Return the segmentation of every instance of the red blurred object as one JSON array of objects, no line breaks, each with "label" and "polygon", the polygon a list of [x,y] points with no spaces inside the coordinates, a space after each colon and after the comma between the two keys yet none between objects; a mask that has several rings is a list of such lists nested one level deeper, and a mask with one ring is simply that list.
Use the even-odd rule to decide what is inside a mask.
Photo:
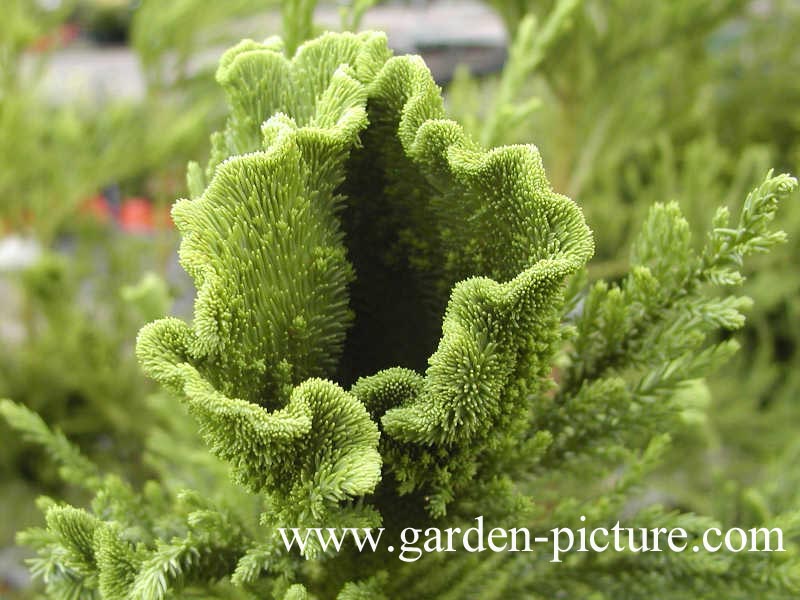
[{"label": "red blurred object", "polygon": [[68,23],[59,26],[51,32],[36,39],[31,45],[31,50],[41,52],[68,45],[80,35],[80,29],[78,25],[73,23]]},{"label": "red blurred object", "polygon": [[68,23],[61,26],[61,39],[63,44],[67,44],[73,41],[79,37],[81,33],[81,30],[79,25],[75,23]]},{"label": "red blurred object", "polygon": [[82,212],[91,216],[97,221],[101,223],[109,223],[113,217],[111,208],[105,196],[101,195],[97,195],[87,199],[83,204],[81,208]]},{"label": "red blurred object", "polygon": [[119,220],[122,230],[131,233],[147,233],[153,230],[155,222],[152,204],[147,199],[139,197],[126,198],[123,202],[120,209]]}]

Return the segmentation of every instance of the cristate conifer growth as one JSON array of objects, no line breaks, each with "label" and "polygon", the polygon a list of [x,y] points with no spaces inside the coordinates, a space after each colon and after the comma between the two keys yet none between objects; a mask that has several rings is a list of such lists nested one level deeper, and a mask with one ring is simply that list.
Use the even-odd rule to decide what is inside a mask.
[{"label": "cristate conifer growth", "polygon": [[[631,273],[618,284],[599,282],[584,292],[580,275],[593,250],[592,237],[577,204],[551,190],[535,146],[482,149],[456,123],[445,119],[440,91],[419,57],[392,57],[382,33],[325,34],[286,58],[279,39],[242,42],[223,56],[217,76],[232,109],[225,130],[214,135],[209,167],[189,166],[190,198],[176,203],[172,214],[183,239],[179,257],[198,288],[193,322],[166,317],[142,329],[136,351],[145,371],[186,404],[210,450],[230,467],[244,493],[194,457],[195,474],[178,476],[180,456],[140,493],[115,476],[103,475],[33,415],[8,402],[1,406],[7,420],[52,451],[66,477],[96,492],[90,511],[43,501],[48,527],[22,535],[41,554],[32,565],[52,596],[120,599],[185,597],[252,598],[611,598],[794,597],[798,592],[798,555],[576,555],[555,566],[545,554],[431,554],[410,565],[386,551],[361,555],[349,545],[336,554],[309,543],[303,555],[284,549],[277,527],[386,527],[387,540],[404,527],[469,526],[475,516],[544,533],[555,526],[609,526],[627,509],[629,527],[683,527],[695,536],[715,520],[655,507],[634,511],[626,503],[681,424],[687,390],[736,349],[716,332],[741,328],[746,299],[713,293],[713,286],[738,284],[742,259],[783,239],[769,228],[779,199],[795,189],[792,177],[771,175],[750,195],[736,225],[720,210],[703,251],[698,251],[676,205],[655,205],[633,250]],[[798,534],[799,514],[790,511],[762,524],[783,527],[788,539]],[[163,435],[160,444],[196,455]]]},{"label": "cristate conifer growth", "polygon": [[[565,277],[582,267],[592,252],[591,236],[575,203],[550,191],[536,148],[526,145],[483,151],[465,137],[459,125],[445,119],[440,93],[424,63],[417,57],[390,57],[383,34],[329,34],[303,46],[291,61],[283,56],[277,41],[243,42],[223,56],[218,76],[230,99],[232,113],[225,131],[214,136],[214,151],[204,191],[196,168],[192,170],[195,198],[178,202],[172,212],[182,236],[181,261],[198,286],[193,326],[169,318],[143,329],[136,350],[148,374],[185,396],[215,453],[233,464],[242,484],[277,495],[276,502],[293,510],[299,525],[326,525],[341,508],[338,503],[373,492],[381,476],[377,426],[383,428],[386,468],[404,493],[418,490],[426,494],[431,515],[441,516],[458,489],[469,484],[500,441],[511,443],[525,426],[529,399],[549,373]],[[439,339],[424,375],[394,368],[423,365],[431,331],[418,331],[445,302],[436,293],[452,289]],[[346,351],[349,373],[336,371],[350,324],[364,316],[370,322],[386,307],[380,327],[360,328]],[[352,306],[348,302],[348,283],[361,277]],[[340,385],[358,376],[364,377],[349,392]],[[376,282],[367,278],[376,270],[383,272]],[[297,454],[309,463],[298,469]],[[386,284],[398,295],[387,298]]]}]

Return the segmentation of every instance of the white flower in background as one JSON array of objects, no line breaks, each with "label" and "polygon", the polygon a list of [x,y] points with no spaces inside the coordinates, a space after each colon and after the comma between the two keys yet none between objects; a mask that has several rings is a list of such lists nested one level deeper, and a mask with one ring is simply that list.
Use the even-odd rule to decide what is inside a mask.
[{"label": "white flower in background", "polygon": [[41,247],[36,240],[18,235],[10,235],[0,238],[0,271],[15,271],[24,269],[32,265],[41,256]]}]

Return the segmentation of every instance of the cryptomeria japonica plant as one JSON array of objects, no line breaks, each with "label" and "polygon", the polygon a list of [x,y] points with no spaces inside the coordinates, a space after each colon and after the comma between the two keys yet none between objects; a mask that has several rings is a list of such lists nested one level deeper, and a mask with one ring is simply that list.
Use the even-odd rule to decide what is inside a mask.
[{"label": "cryptomeria japonica plant", "polygon": [[286,550],[277,528],[384,527],[387,540],[406,527],[469,527],[478,514],[494,524],[546,532],[554,527],[609,526],[624,516],[629,527],[684,527],[692,540],[716,521],[635,500],[647,474],[684,423],[694,384],[737,350],[730,332],[742,326],[748,299],[717,291],[740,283],[742,259],[780,243],[784,236],[769,227],[780,200],[797,186],[793,177],[771,174],[749,195],[739,216],[720,208],[700,252],[676,204],[655,204],[632,250],[630,271],[621,281],[583,286],[582,272],[593,251],[592,235],[576,202],[552,190],[534,145],[483,148],[445,115],[440,91],[420,57],[391,55],[383,33],[325,34],[287,56],[279,39],[242,42],[223,56],[217,75],[231,109],[225,129],[213,135],[209,165],[189,165],[189,198],[176,202],[172,216],[182,236],[179,259],[198,287],[192,323],[168,316],[147,326],[139,334],[136,353],[145,372],[170,392],[159,399],[174,413],[183,404],[218,463],[200,458],[179,414],[153,445],[159,477],[138,492],[115,475],[104,475],[28,411],[7,401],[1,406],[7,420],[53,451],[66,478],[96,493],[89,509],[42,500],[48,526],[20,536],[40,554],[31,564],[54,598],[488,598],[795,597],[800,590],[799,559],[792,545],[800,522],[792,510],[759,525],[783,528],[789,549],[782,554],[575,554],[555,565],[548,553],[431,553],[412,563],[401,561],[384,546],[375,553],[361,553],[349,542],[337,553],[311,541],[302,552]]}]

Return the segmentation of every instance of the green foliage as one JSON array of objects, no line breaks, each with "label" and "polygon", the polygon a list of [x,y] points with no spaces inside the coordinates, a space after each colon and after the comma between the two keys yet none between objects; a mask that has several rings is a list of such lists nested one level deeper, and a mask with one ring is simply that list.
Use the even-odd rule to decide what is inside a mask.
[{"label": "green foliage", "polygon": [[[473,132],[483,136],[496,115],[505,80],[523,81],[514,91],[515,106],[538,106],[523,123],[502,133],[497,142],[537,139],[555,186],[578,198],[596,234],[597,258],[590,267],[590,279],[622,280],[628,271],[627,253],[654,202],[676,201],[692,227],[695,251],[720,205],[739,213],[746,195],[772,163],[786,169],[797,169],[798,121],[791,107],[797,94],[796,70],[800,64],[800,54],[790,32],[800,21],[796,3],[779,1],[766,5],[738,2],[623,3],[586,1],[579,3],[565,29],[533,71],[527,69],[526,55],[513,52],[500,78],[475,79],[463,72],[449,91],[448,105]],[[710,381],[693,384],[701,392],[684,394],[689,398],[703,396],[707,405],[692,429],[679,436],[652,492],[674,505],[724,515],[728,524],[750,520],[753,494],[772,512],[772,497],[757,490],[783,487],[767,476],[763,464],[782,464],[785,474],[794,469],[786,453],[798,426],[796,397],[800,391],[797,292],[800,281],[796,274],[799,205],[790,201],[781,210],[780,221],[789,234],[789,243],[745,264],[743,293],[755,301],[742,336],[743,350]],[[505,19],[517,47],[525,43],[524,21],[548,22],[562,3],[493,2]],[[474,108],[481,101],[487,111]]]},{"label": "green foliage", "polygon": [[[800,590],[796,549],[783,555],[579,554],[556,566],[541,556],[440,554],[407,565],[382,552],[369,557],[348,546],[337,556],[312,543],[302,555],[284,549],[276,528],[386,526],[388,536],[407,526],[466,526],[476,514],[537,531],[580,524],[579,515],[606,527],[625,514],[632,527],[684,527],[693,539],[718,520],[648,503],[636,496],[669,450],[670,434],[682,435],[702,403],[703,379],[737,350],[729,332],[742,328],[750,300],[726,292],[744,279],[743,259],[769,250],[785,237],[771,228],[779,203],[797,187],[793,177],[769,174],[746,198],[733,225],[726,208],[716,212],[703,245],[675,202],[653,205],[632,245],[630,267],[619,280],[582,285],[594,242],[578,205],[551,189],[535,146],[521,145],[485,149],[445,115],[441,94],[419,57],[392,56],[381,33],[325,34],[287,56],[280,39],[242,42],[223,55],[217,75],[231,106],[225,129],[214,135],[208,168],[189,165],[190,198],[178,201],[172,212],[182,239],[179,258],[198,288],[192,324],[170,316],[142,328],[135,351],[145,371],[171,393],[157,399],[163,423],[152,432],[150,461],[160,478],[137,491],[114,475],[95,475],[85,481],[95,497],[89,510],[45,502],[47,527],[21,535],[40,555],[32,564],[53,597],[164,598],[171,596],[309,598],[687,597],[794,598]],[[5,402],[1,411],[11,423],[45,446],[69,474],[89,464],[26,410]],[[785,498],[779,510],[752,517],[759,526],[782,526],[791,540],[799,534],[798,503]],[[182,418],[162,405],[177,400],[185,405],[209,448],[236,476],[231,484],[220,464],[198,452]],[[543,29],[540,53],[556,42],[574,4],[562,3]],[[512,79],[500,106],[508,105],[516,85]],[[539,31],[529,19],[521,31]]]},{"label": "green foliage", "polygon": [[0,405],[0,412],[9,424],[16,430],[20,432],[26,440],[37,444],[46,449],[55,461],[61,465],[60,475],[65,481],[93,488],[93,483],[97,478],[97,470],[95,466],[70,444],[64,435],[58,431],[50,431],[47,426],[39,415],[19,405],[4,400]]},{"label": "green foliage", "polygon": [[[151,241],[120,238],[108,239],[112,232],[106,232],[97,239],[81,239],[68,254],[47,252],[32,266],[21,272],[4,274],[4,319],[15,327],[5,326],[0,351],[0,397],[9,397],[35,411],[49,425],[57,427],[104,469],[121,462],[126,465],[126,477],[140,482],[142,473],[140,457],[144,436],[153,422],[143,400],[155,387],[141,375],[132,349],[136,331],[147,319],[160,314],[172,303],[172,291],[163,289],[161,301],[139,297],[121,298],[120,289],[126,282],[135,282],[144,265],[153,263]],[[44,453],[25,444],[2,423],[0,431],[7,438],[0,462],[0,493],[4,498],[7,518],[0,530],[2,544],[10,544],[21,523],[34,523],[33,499],[44,492],[78,502],[82,498],[69,490],[82,483],[81,478],[65,478],[54,469]],[[106,240],[104,256],[96,255],[99,240]],[[135,251],[140,260],[130,259]]]},{"label": "green foliage", "polygon": [[[149,238],[122,235],[112,226],[90,222],[80,207],[108,184],[119,183],[122,193],[172,199],[176,185],[170,183],[170,170],[206,146],[205,119],[209,119],[213,98],[189,108],[177,83],[169,90],[152,84],[144,101],[98,100],[96,104],[49,94],[41,82],[50,52],[30,50],[32,44],[64,23],[76,3],[63,1],[56,10],[45,9],[37,0],[15,0],[4,4],[0,32],[0,126],[5,134],[0,138],[0,158],[5,166],[0,173],[0,233],[23,237],[41,250],[41,260],[24,271],[2,271],[2,335],[0,339],[0,396],[8,396],[39,413],[48,425],[57,425],[89,455],[106,466],[120,459],[131,466],[129,474],[136,481],[144,433],[149,425],[143,399],[154,387],[141,375],[132,348],[136,331],[145,321],[164,314],[173,294],[155,274],[136,290],[134,286],[146,269],[162,274],[175,239],[170,232],[161,232]],[[66,493],[43,455],[11,439],[0,459],[0,488],[10,499],[0,536],[4,547],[20,524],[31,520],[28,507],[38,493]],[[152,50],[145,68],[155,70],[169,59]],[[133,286],[123,298],[122,287]]]},{"label": "green foliage", "polygon": [[[129,262],[130,242],[106,245],[107,278],[92,277],[90,270],[96,268],[96,258],[83,255],[94,251],[94,243],[79,249],[70,258],[54,253],[45,253],[35,264],[24,271],[9,276],[10,282],[16,284],[10,291],[6,308],[7,316],[18,319],[19,335],[9,337],[0,350],[0,394],[14,398],[42,415],[48,423],[57,423],[71,436],[90,447],[98,444],[98,424],[119,434],[115,441],[123,448],[138,445],[137,439],[146,426],[131,419],[131,412],[151,387],[140,375],[130,350],[130,339],[144,320],[135,304],[114,298],[121,283],[136,277],[139,265]],[[35,463],[34,456],[9,449],[3,457],[8,466],[16,460]],[[87,282],[94,287],[87,289]]]},{"label": "green foliage", "polygon": [[313,16],[314,10],[317,4],[317,0],[300,0],[296,1],[283,3],[282,12],[284,36],[287,50],[289,54],[293,54],[302,42],[313,37]]},{"label": "green foliage", "polygon": [[[258,0],[234,0],[218,3],[210,3],[199,0],[178,0],[167,3],[150,0],[145,0],[137,4],[131,25],[131,44],[139,56],[150,90],[171,91],[185,87],[193,81],[200,84],[202,80],[210,80],[206,69],[200,69],[192,63],[193,56],[199,47],[220,43],[230,43],[231,34],[226,29],[232,18],[247,16],[271,4]],[[201,93],[214,94],[213,85],[204,85]]]}]

